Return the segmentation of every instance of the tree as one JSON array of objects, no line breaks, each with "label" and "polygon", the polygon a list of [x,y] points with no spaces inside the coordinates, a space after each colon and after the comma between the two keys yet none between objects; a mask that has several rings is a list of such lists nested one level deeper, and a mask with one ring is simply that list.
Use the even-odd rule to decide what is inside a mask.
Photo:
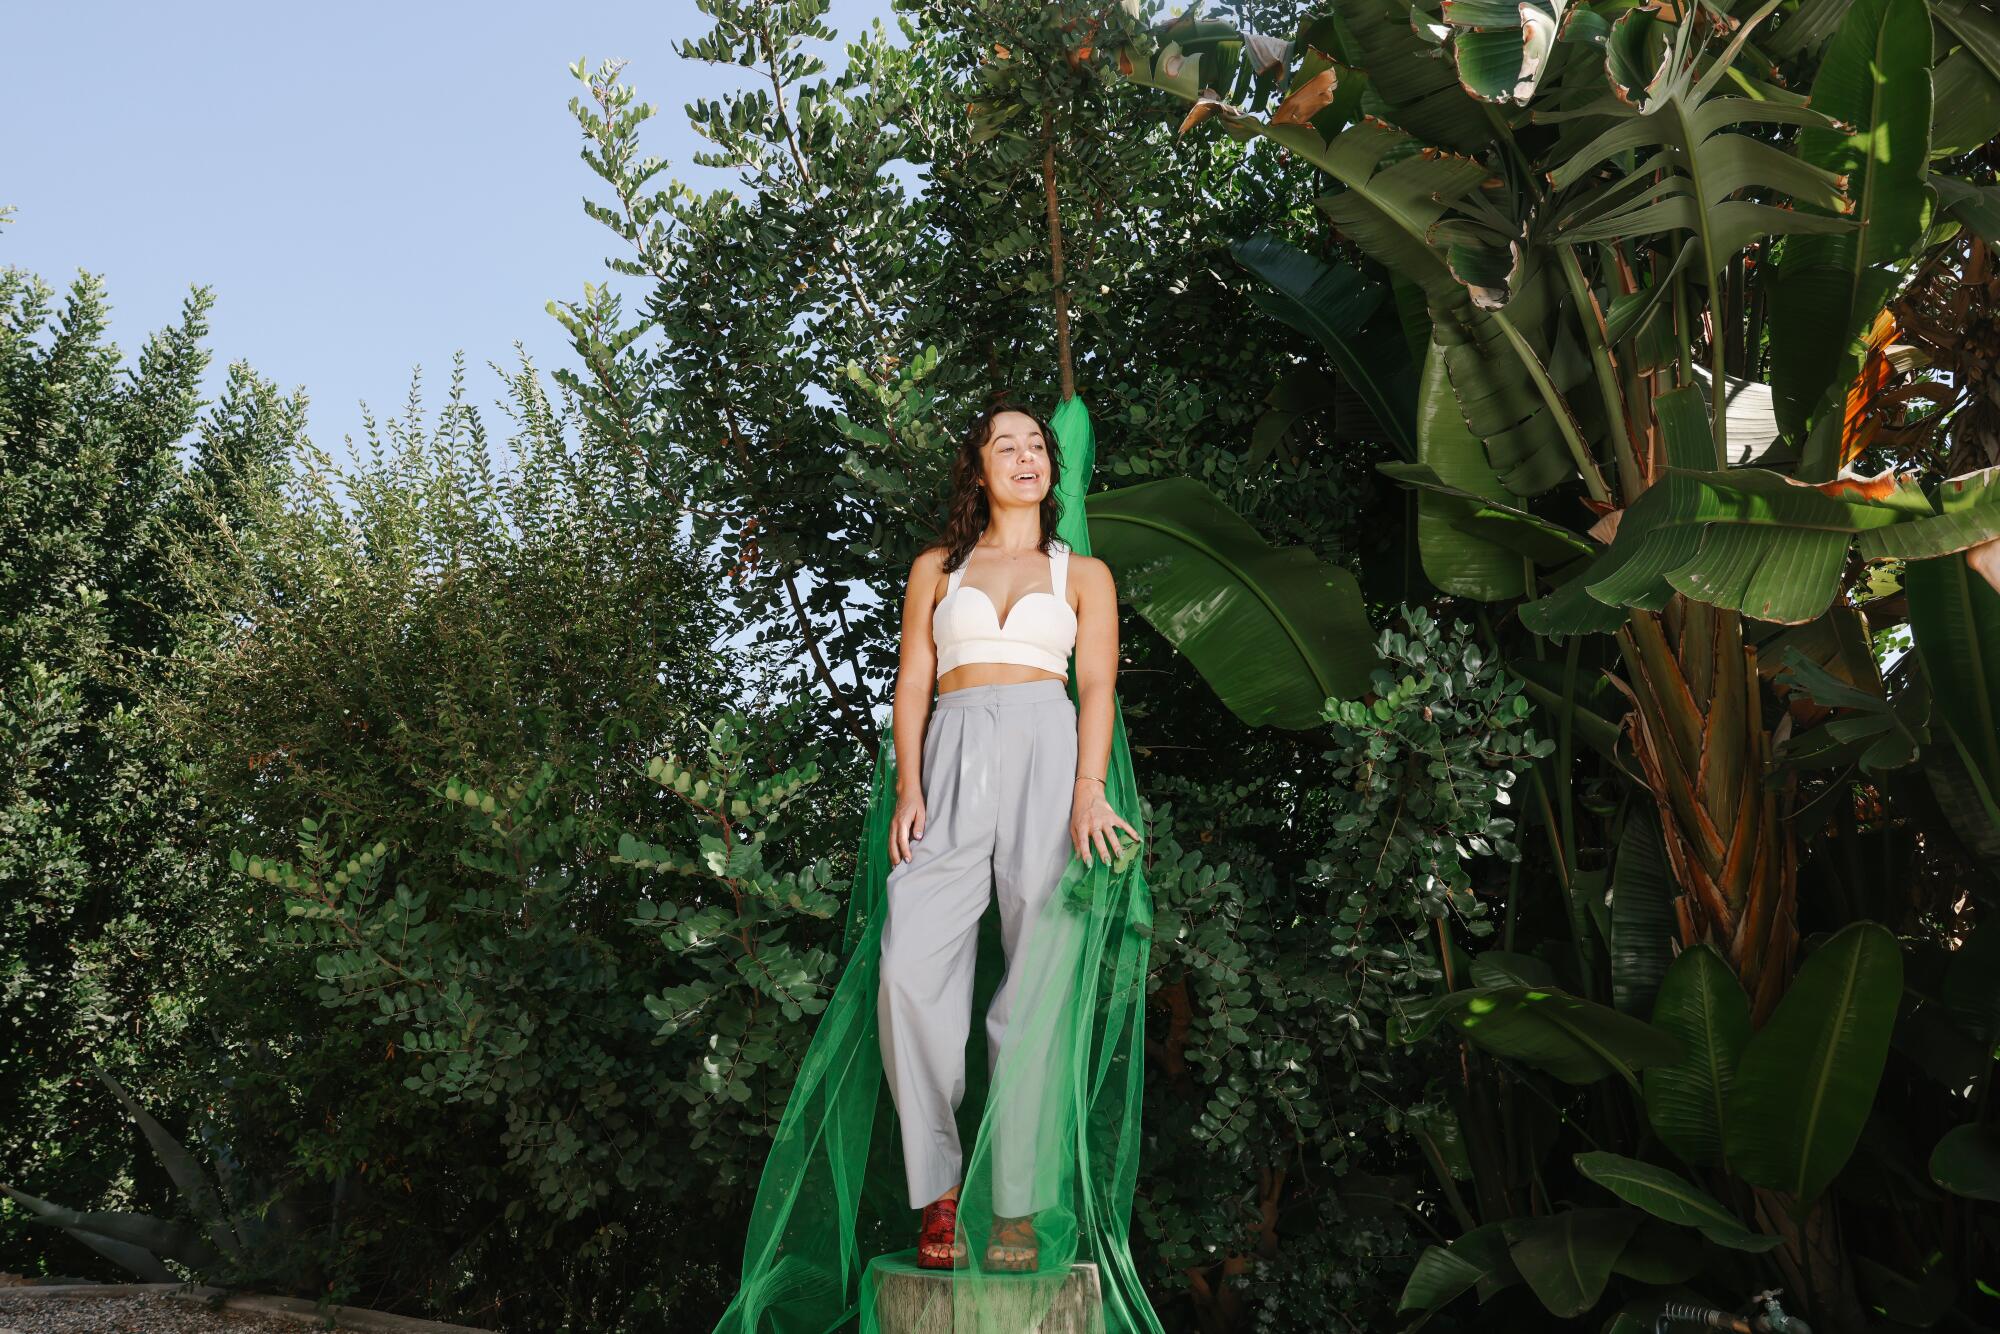
[{"label": "tree", "polygon": [[[1825,1195],[1823,1168],[1852,1154],[1869,1108],[1932,1133],[1973,1112],[1942,1079],[1887,1112],[1895,1078],[1876,1084],[1899,994],[1893,936],[1859,932],[1858,918],[1882,916],[1927,965],[1963,939],[1963,894],[1991,892],[1960,849],[1990,846],[1996,822],[1986,748],[1995,688],[1981,653],[2000,602],[1983,570],[2000,522],[1985,472],[1950,477],[1894,421],[1902,403],[1950,395],[1890,383],[1913,368],[1882,310],[1902,290],[1977,269],[1954,259],[1990,198],[1977,175],[1936,175],[1931,147],[1982,142],[1964,123],[1994,92],[1990,16],[1967,5],[1908,3],[1764,7],[1420,6],[1365,0],[1300,19],[1289,42],[1186,14],[1116,56],[1121,72],[1191,103],[1182,131],[1206,120],[1316,168],[1329,188],[1314,202],[1368,270],[1393,283],[1422,371],[1414,396],[1377,395],[1385,432],[1406,412],[1416,424],[1414,458],[1389,470],[1421,492],[1417,550],[1438,591],[1498,613],[1491,640],[1549,712],[1559,749],[1537,781],[1564,988],[1585,1002],[1663,1016],[1667,951],[1711,944],[1740,986],[1760,1035],[1794,1030],[1822,994],[1793,981],[1802,929],[1832,932],[1814,962],[1847,941],[1868,983],[1832,1010],[1865,1034],[1835,1118],[1758,1147],[1687,1160],[1782,1243],[1771,1263],[1819,1320],[1848,1329],[1897,1282],[1968,1293],[1965,1266],[1910,1277],[1888,1250],[1849,1254],[1862,1202]],[[1558,1316],[1596,1307],[1628,1235],[1598,1220],[1584,1290],[1555,1295],[1534,1268],[1582,1215],[1560,1212],[1518,1132],[1481,1143],[1511,1096],[1472,1063],[1454,1095],[1481,1195],[1449,1262],[1517,1269]],[[1349,382],[1375,384],[1322,265],[1266,266],[1293,318],[1311,320]],[[1458,1038],[1559,1072],[1536,1007]],[[1883,672],[1871,635],[1906,621],[1918,651]],[[1935,1226],[1902,1213],[1890,1249],[1925,1254]],[[1795,1081],[1810,1057],[1771,1041],[1752,1050]],[[1410,1302],[1435,1307],[1464,1289],[1412,1281]],[[1573,774],[1577,742],[1603,752],[1602,778]],[[1749,1099],[1735,1117],[1783,1123],[1780,1102]],[[1904,879],[1874,872],[1875,848],[1896,848]],[[1601,1134],[1636,1124],[1598,1100]],[[1931,89],[1953,79],[1973,100],[1935,101]],[[1594,1176],[1563,1188],[1582,1207]],[[1774,1167],[1816,1160],[1808,1177]]]},{"label": "tree", "polygon": [[[232,366],[219,404],[199,399],[212,293],[194,288],[175,325],[151,335],[133,365],[106,338],[108,307],[100,279],[80,273],[58,311],[49,284],[12,265],[0,271],[0,631],[0,1039],[0,1176],[12,1180],[31,1170],[63,1196],[96,1198],[114,1182],[127,1198],[157,1198],[166,1184],[135,1151],[117,1108],[92,1095],[91,1065],[100,1060],[174,1065],[208,1040],[189,1011],[191,979],[211,956],[205,874],[176,851],[195,814],[174,780],[178,758],[142,699],[184,642],[175,621],[183,603],[172,577],[170,529],[187,511],[189,491],[227,470],[253,482],[270,470],[296,431],[301,409],[241,364]],[[66,1242],[49,1248],[10,1228],[0,1266],[73,1272],[91,1258]],[[246,514],[240,497],[223,497],[218,513],[237,524]]]}]

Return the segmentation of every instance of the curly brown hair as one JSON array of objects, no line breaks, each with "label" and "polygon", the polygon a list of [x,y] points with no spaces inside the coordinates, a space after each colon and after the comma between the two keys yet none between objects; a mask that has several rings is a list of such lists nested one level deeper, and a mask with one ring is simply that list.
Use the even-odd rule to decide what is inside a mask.
[{"label": "curly brown hair", "polygon": [[991,514],[986,489],[978,484],[983,471],[980,453],[990,435],[994,419],[1003,412],[1018,412],[1031,418],[1041,432],[1047,448],[1051,474],[1049,487],[1040,505],[1041,535],[1038,548],[1047,554],[1062,513],[1057,491],[1063,467],[1057,439],[1047,420],[1033,409],[1003,400],[975,414],[963,434],[954,457],[951,474],[951,493],[942,534],[936,545],[944,549],[943,571],[957,570],[990,523]]}]

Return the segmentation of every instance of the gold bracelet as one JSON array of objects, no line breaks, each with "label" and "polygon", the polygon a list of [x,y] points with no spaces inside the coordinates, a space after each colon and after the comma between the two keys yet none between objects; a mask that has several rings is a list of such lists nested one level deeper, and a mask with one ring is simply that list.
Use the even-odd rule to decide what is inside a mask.
[{"label": "gold bracelet", "polygon": [[1092,777],[1085,775],[1079,774],[1075,776],[1075,781],[1091,781],[1103,784],[1106,780],[1103,778]]}]

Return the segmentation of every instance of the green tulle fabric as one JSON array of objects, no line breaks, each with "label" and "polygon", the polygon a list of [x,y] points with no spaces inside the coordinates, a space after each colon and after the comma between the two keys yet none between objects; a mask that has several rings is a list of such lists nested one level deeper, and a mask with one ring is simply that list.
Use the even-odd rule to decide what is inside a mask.
[{"label": "green tulle fabric", "polygon": [[[883,1075],[877,1025],[878,958],[896,788],[893,738],[885,732],[878,749],[844,940],[847,962],[816,1029],[765,1164],[750,1221],[739,1288],[716,1334],[934,1334],[1081,1334],[1159,1334],[1161,1325],[1139,1281],[1127,1242],[1138,1164],[1151,903],[1137,847],[1125,836],[1126,853],[1112,864],[1073,857],[1023,947],[1015,1008],[989,1086],[982,1012],[1002,973],[997,910],[990,902],[981,927],[960,1126],[966,1171],[957,1218],[968,1261],[959,1271],[915,1268],[917,1212],[907,1204],[897,1115]],[[1032,1153],[1006,1152],[1010,1164],[1033,1162],[1039,1265],[1033,1273],[988,1269],[995,1145],[1002,1140]],[[1090,552],[1084,502],[1094,461],[1094,439],[1084,402],[1072,395],[1052,415],[1061,465],[1059,534],[1078,554]],[[1114,734],[1106,790],[1112,809],[1145,835],[1122,716],[1114,701]]]}]

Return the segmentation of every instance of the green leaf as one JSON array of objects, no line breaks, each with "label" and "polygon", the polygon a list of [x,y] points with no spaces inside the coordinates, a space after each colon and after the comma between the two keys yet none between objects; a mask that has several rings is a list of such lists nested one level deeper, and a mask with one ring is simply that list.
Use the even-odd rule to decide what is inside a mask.
[{"label": "green leaf", "polygon": [[1363,121],[1323,145],[1292,145],[1345,187],[1321,196],[1317,204],[1342,233],[1375,259],[1422,288],[1436,339],[1444,349],[1447,373],[1468,428],[1482,443],[1494,471],[1514,495],[1537,495],[1569,479],[1578,464],[1565,438],[1563,422],[1544,387],[1552,385],[1541,335],[1553,298],[1553,285],[1544,277],[1540,248],[1527,249],[1506,311],[1482,308],[1452,271],[1433,237],[1450,204],[1482,187],[1489,175],[1480,160],[1427,151],[1406,133],[1378,122]]},{"label": "green leaf", "polygon": [[1520,1280],[1509,1250],[1501,1223],[1489,1223],[1464,1234],[1445,1247],[1426,1246],[1414,1267],[1398,1302],[1398,1313],[1414,1310],[1435,1311],[1474,1286],[1482,1286],[1486,1293]]},{"label": "green leaf", "polygon": [[1784,59],[1816,54],[1838,28],[1842,18],[1854,0],[1803,0],[1796,12],[1783,20],[1766,45],[1767,52],[1774,57]]},{"label": "green leaf", "polygon": [[1933,71],[1933,118],[1930,140],[1930,153],[1933,161],[1955,157],[1978,149],[2000,132],[2000,81],[1970,49],[1960,47],[1936,65]]},{"label": "green leaf", "polygon": [[1610,952],[1612,997],[1615,1007],[1626,1013],[1652,1013],[1660,986],[1672,963],[1676,931],[1673,904],[1677,892],[1667,860],[1657,814],[1642,808],[1632,810],[1625,818],[1611,871]]},{"label": "green leaf", "polygon": [[1378,424],[1406,459],[1417,455],[1415,408],[1417,394],[1415,373],[1399,343],[1382,337],[1378,312],[1384,309],[1385,287],[1348,265],[1330,265],[1291,246],[1276,236],[1265,232],[1231,246],[1231,254],[1271,289],[1251,289],[1251,298],[1260,308],[1316,339],[1327,352],[1343,381],[1363,399]]},{"label": "green leaf", "polygon": [[1444,510],[1457,531],[1509,552],[1517,563],[1524,559],[1544,568],[1565,566],[1598,549],[1571,530],[1501,500],[1446,483],[1429,464],[1377,463],[1378,470],[1407,486],[1461,502],[1458,506]]},{"label": "green leaf", "polygon": [[[1526,590],[1524,562],[1518,553],[1459,527],[1458,522],[1478,514],[1473,501],[1427,486],[1418,492],[1418,546],[1424,573],[1441,591],[1481,601],[1500,601],[1520,597]],[[1421,372],[1416,425],[1416,458],[1443,484],[1486,501],[1505,502],[1510,495],[1496,477],[1479,440],[1469,431],[1447,374],[1444,350],[1433,340]]]},{"label": "green leaf", "polygon": [[1946,732],[1944,739],[1951,744],[1928,746],[1920,764],[1927,784],[1951,830],[1973,857],[2000,865],[2000,807],[1968,760],[1969,756],[1953,733]]},{"label": "green leaf", "polygon": [[[1332,177],[1342,187],[1321,197],[1317,203],[1347,238],[1398,276],[1421,287],[1465,419],[1508,489],[1516,495],[1537,495],[1567,480],[1575,467],[1596,472],[1560,394],[1588,373],[1580,361],[1560,384],[1544,361],[1549,358],[1542,331],[1549,322],[1553,285],[1540,275],[1541,248],[1527,249],[1507,294],[1513,297],[1506,312],[1482,309],[1452,271],[1433,234],[1449,206],[1488,182],[1488,168],[1477,158],[1432,150],[1406,130],[1373,117],[1349,126],[1327,141],[1312,125],[1272,124],[1216,101],[1204,88],[1189,58],[1167,76],[1177,55],[1171,43],[1155,58],[1128,50],[1132,80],[1214,106],[1233,132],[1262,135]],[[1406,72],[1413,79],[1442,77],[1446,106],[1469,118],[1468,148],[1484,145],[1493,134],[1483,115],[1450,78],[1448,65],[1410,49],[1410,26],[1386,0],[1358,0],[1342,12],[1365,46],[1379,40],[1378,55],[1399,64],[1413,58]],[[1433,143],[1452,143],[1405,114],[1396,119]],[[1373,86],[1407,86],[1372,65],[1368,71]]]},{"label": "green leaf", "polygon": [[[1949,704],[1936,710],[1936,723],[1952,738],[1989,799],[2000,790],[2000,594],[1971,566],[1965,554],[1912,562],[1905,569],[1904,582],[1915,649],[1935,699]],[[1955,501],[1947,488],[1947,513]]]},{"label": "green leaf", "polygon": [[1372,86],[1395,113],[1388,119],[1428,142],[1462,152],[1478,151],[1494,138],[1493,127],[1459,82],[1451,63],[1438,58],[1439,50],[1415,36],[1409,6],[1396,0],[1344,0],[1338,11],[1356,40],[1358,62],[1367,72]]},{"label": "green leaf", "polygon": [[231,1261],[241,1261],[243,1248],[224,1212],[220,1195],[191,1154],[136,1102],[117,1080],[101,1069],[98,1074],[140,1129],[192,1212],[209,1236]]},{"label": "green leaf", "polygon": [[1495,949],[1482,952],[1472,960],[1471,977],[1474,985],[1480,987],[1526,986],[1553,990],[1557,984],[1554,972],[1546,962],[1532,955]]},{"label": "green leaf", "polygon": [[1685,949],[1667,971],[1652,1012],[1654,1026],[1680,1039],[1686,1054],[1681,1061],[1647,1070],[1644,1084],[1648,1119],[1663,1142],[1688,1164],[1711,1165],[1722,1161],[1727,1109],[1742,1052],[1750,1037],[1750,1004],[1738,978],[1714,946],[1701,941]]},{"label": "green leaf", "polygon": [[[1789,236],[1779,255],[1769,307],[1772,384],[1781,424],[1793,435],[1807,431],[1810,414],[1834,386],[1846,386],[1860,370],[1863,337],[1901,278],[1901,268],[1930,226],[1931,194],[1926,189],[1931,118],[1931,33],[1925,0],[1854,0],[1824,53],[1811,91],[1812,108],[1853,126],[1850,132],[1810,125],[1800,131],[1798,153],[1802,160],[1845,177],[1857,227],[1834,234]],[[1805,480],[1829,480],[1839,468],[1839,457],[1807,460]],[[1833,411],[1841,411],[1845,395],[1835,393]]]},{"label": "green leaf", "polygon": [[1753,1184],[1790,1193],[1804,1207],[1816,1199],[1851,1155],[1871,1108],[1885,1062],[1902,990],[1902,961],[1895,937],[1878,923],[1856,922],[1836,933],[1808,957],[1766,1025],[1749,1039],[1738,1063],[1724,1123],[1727,1158],[1732,1171]]},{"label": "green leaf", "polygon": [[2000,19],[1983,0],[1930,0],[1930,16],[1960,44],[1960,48],[1974,56],[1993,78],[2000,79]]},{"label": "green leaf", "polygon": [[1468,1039],[1488,1052],[1547,1071],[1567,1083],[1586,1084],[1617,1074],[1637,1088],[1637,1071],[1645,1067],[1672,1063],[1683,1057],[1682,1043],[1668,1033],[1602,1005],[1547,988],[1511,985],[1476,987],[1445,994],[1390,1020],[1390,1041],[1414,1042],[1442,1022],[1450,1022]]},{"label": "green leaf", "polygon": [[103,1255],[149,1281],[179,1282],[178,1278],[159,1261],[160,1254],[199,1268],[214,1264],[218,1255],[188,1224],[127,1212],[91,1212],[69,1209],[0,1184],[0,1191],[42,1221],[58,1227]]},{"label": "green leaf", "polygon": [[[1965,548],[2000,532],[2000,468],[1945,483],[1946,513],[1935,514],[1915,484],[1901,483],[1881,498],[1869,498],[1850,488],[1832,494],[1763,468],[1699,471],[1674,465],[1625,510],[1614,542],[1569,584],[1521,609],[1522,623],[1537,634],[1601,633],[1618,627],[1624,617],[1607,615],[1605,608],[1663,609],[1677,591],[1702,602],[1785,624],[1803,624],[1823,614],[1839,591],[1851,551],[1865,559],[1920,558]],[[1661,397],[1663,422],[1668,401],[1685,390]]]},{"label": "green leaf", "polygon": [[1933,1180],[1945,1189],[1962,1197],[1991,1201],[2000,1200],[2000,1132],[1990,1125],[1974,1123],[1957,1127],[1940,1139],[1929,1160],[1929,1170]]},{"label": "green leaf", "polygon": [[1913,764],[1927,739],[1931,694],[1924,688],[1905,688],[1892,702],[1871,658],[1866,659],[1870,677],[1860,686],[1850,685],[1807,657],[1798,646],[1788,646],[1778,658],[1781,668],[1774,679],[1786,683],[1820,706],[1843,711],[1831,721],[1787,740],[1777,751],[1777,762],[1812,767],[1858,764],[1865,772],[1876,773]]},{"label": "green leaf", "polygon": [[2000,536],[2000,465],[1945,480],[1937,487],[1938,512],[1930,512],[1928,506],[1905,502],[1911,489],[1900,486],[1886,505],[1903,511],[1896,524],[1867,526],[1857,533],[1856,550],[1863,560],[1930,560],[1966,551]]},{"label": "green leaf", "polygon": [[[1686,76],[1677,76],[1649,104],[1644,114],[1619,120],[1551,171],[1549,180],[1558,190],[1569,191],[1602,165],[1651,149],[1613,183],[1578,197],[1557,219],[1558,241],[1570,245],[1685,231],[1701,249],[1700,268],[1694,276],[1707,283],[1745,247],[1764,237],[1847,231],[1852,225],[1840,218],[1778,205],[1777,199],[1834,210],[1842,201],[1837,175],[1733,128],[1746,123],[1782,123],[1824,127],[1831,123],[1820,111],[1789,103],[1728,95],[1703,99],[1702,89],[1682,86]],[[1759,203],[1731,197],[1744,186],[1761,187],[1775,202]],[[1727,66],[1719,59],[1710,69],[1716,75]],[[1738,30],[1739,38],[1749,35],[1747,24]]]},{"label": "green leaf", "polygon": [[1086,501],[1091,549],[1115,571],[1121,595],[1188,659],[1229,709],[1246,725],[1306,729],[1320,726],[1327,697],[1354,698],[1366,693],[1378,659],[1357,582],[1348,569],[1323,561],[1306,547],[1274,548],[1200,482],[1180,476],[1090,495]]},{"label": "green leaf", "polygon": [[1454,29],[1450,48],[1463,86],[1481,101],[1529,103],[1550,63],[1569,0],[1535,0],[1514,4],[1482,4],[1475,0],[1447,0],[1442,13]]},{"label": "green leaf", "polygon": [[1567,714],[1576,738],[1596,751],[1638,784],[1644,780],[1626,745],[1622,722],[1629,704],[1605,674],[1590,674],[1566,684],[1562,662],[1523,657],[1508,661],[1508,670],[1523,682],[1525,694],[1558,722]]},{"label": "green leaf", "polygon": [[1668,1222],[1696,1229],[1715,1243],[1734,1249],[1756,1252],[1769,1250],[1781,1243],[1781,1237],[1750,1232],[1733,1213],[1711,1195],[1666,1168],[1608,1152],[1598,1151],[1576,1154],[1574,1160],[1579,1170],[1622,1200]]},{"label": "green leaf", "polygon": [[1937,194],[1941,209],[1991,245],[2000,245],[2000,186],[1976,187],[1953,178],[1934,173],[1929,178],[1929,183]]},{"label": "green leaf", "polygon": [[1515,1267],[1546,1308],[1557,1317],[1574,1318],[1591,1309],[1601,1297],[1614,1265],[1640,1220],[1640,1215],[1625,1209],[1570,1209],[1549,1217],[1508,1219],[1502,1224]]}]

